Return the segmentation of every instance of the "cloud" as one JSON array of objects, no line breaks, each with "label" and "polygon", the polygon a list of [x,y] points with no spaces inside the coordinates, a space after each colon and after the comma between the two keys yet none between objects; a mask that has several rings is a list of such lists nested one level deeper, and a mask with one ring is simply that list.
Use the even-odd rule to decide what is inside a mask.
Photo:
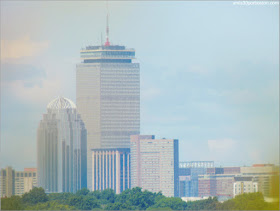
[{"label": "cloud", "polygon": [[49,46],[49,42],[45,41],[41,42],[36,42],[31,40],[29,36],[24,36],[19,39],[15,40],[1,40],[1,61],[4,61],[8,59],[18,59],[24,57],[30,57],[38,55],[40,53]]},{"label": "cloud", "polygon": [[222,154],[226,153],[226,154],[230,152],[234,149],[236,145],[236,141],[235,141],[231,139],[222,139],[218,140],[208,140],[208,146],[210,153],[222,153]]},{"label": "cloud", "polygon": [[15,98],[23,103],[32,104],[46,104],[50,100],[61,93],[57,92],[60,91],[62,87],[62,81],[56,76],[51,77],[47,75],[45,69],[32,65],[26,64],[14,64],[6,63],[1,65],[2,78],[1,79],[1,93],[3,97]]},{"label": "cloud", "polygon": [[14,64],[6,63],[1,65],[1,82],[3,83],[7,83],[15,81],[23,81],[26,87],[31,87],[37,84],[37,85],[41,85],[42,84],[42,80],[46,78],[46,74],[45,70],[32,65],[26,64]]},{"label": "cloud", "polygon": [[45,105],[52,99],[60,94],[60,92],[62,85],[61,81],[57,78],[52,78],[54,79],[42,80],[36,84],[34,83],[28,83],[22,80],[18,80],[6,83],[1,84],[2,91],[3,91],[6,96],[8,95],[16,98],[22,102],[22,103],[33,104],[38,104]]}]

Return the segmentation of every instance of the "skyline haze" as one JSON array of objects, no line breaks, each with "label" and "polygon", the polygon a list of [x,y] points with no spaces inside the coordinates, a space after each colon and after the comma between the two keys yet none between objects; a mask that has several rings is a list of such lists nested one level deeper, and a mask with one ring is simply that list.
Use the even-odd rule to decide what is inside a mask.
[{"label": "skyline haze", "polygon": [[[204,160],[213,160],[216,165],[250,165],[254,163],[279,163],[279,10],[279,6],[238,6],[228,2],[184,2],[109,2],[110,40],[113,45],[124,45],[137,51],[136,58],[141,66],[140,86],[141,100],[141,129],[140,134],[156,134],[156,138],[175,138],[180,140],[179,151],[179,161]],[[88,45],[100,45],[100,36],[102,32],[105,42],[106,16],[106,2],[13,2],[1,1],[1,167],[11,166],[17,170],[36,166],[36,130],[49,101],[62,94],[76,103],[75,78],[76,65],[80,62],[80,49]]]}]

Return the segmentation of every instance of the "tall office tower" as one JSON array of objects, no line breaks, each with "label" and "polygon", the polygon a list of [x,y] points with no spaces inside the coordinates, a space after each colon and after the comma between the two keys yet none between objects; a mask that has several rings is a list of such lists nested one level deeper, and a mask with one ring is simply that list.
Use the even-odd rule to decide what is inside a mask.
[{"label": "tall office tower", "polygon": [[140,72],[139,63],[133,63],[132,61],[135,57],[135,49],[128,49],[124,46],[112,45],[107,41],[105,45],[97,46],[88,46],[80,51],[82,62],[76,66],[76,91],[77,107],[80,114],[85,123],[87,130],[88,169],[88,188],[92,191],[92,177],[91,150],[102,148],[130,148],[130,135],[136,135],[140,133]]},{"label": "tall office tower", "polygon": [[118,194],[127,189],[131,187],[130,180],[130,148],[118,148],[114,149],[92,149],[92,175],[93,183],[92,187],[93,191],[98,190],[112,189]]},{"label": "tall office tower", "polygon": [[162,194],[168,197],[174,197],[178,196],[179,192],[179,159],[178,144],[178,140],[174,139],[157,139],[152,135],[132,135],[131,138],[131,187],[141,187],[145,190],[148,190],[152,192],[157,192],[162,191]]},{"label": "tall office tower", "polygon": [[38,180],[38,186],[44,188],[46,192],[52,193],[53,192],[75,192],[80,189],[87,186],[86,184],[87,178],[86,166],[87,158],[86,141],[87,143],[86,130],[84,124],[80,116],[77,112],[75,104],[69,99],[62,97],[58,97],[50,102],[47,107],[47,113],[43,115],[43,120],[41,120],[37,131],[37,158]]}]

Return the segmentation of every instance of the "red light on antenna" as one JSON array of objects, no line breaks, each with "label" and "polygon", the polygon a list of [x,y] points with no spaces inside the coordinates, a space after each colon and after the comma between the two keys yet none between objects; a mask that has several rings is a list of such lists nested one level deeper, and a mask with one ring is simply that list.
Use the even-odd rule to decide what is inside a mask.
[{"label": "red light on antenna", "polygon": [[110,43],[108,37],[105,43],[105,46],[110,46]]}]

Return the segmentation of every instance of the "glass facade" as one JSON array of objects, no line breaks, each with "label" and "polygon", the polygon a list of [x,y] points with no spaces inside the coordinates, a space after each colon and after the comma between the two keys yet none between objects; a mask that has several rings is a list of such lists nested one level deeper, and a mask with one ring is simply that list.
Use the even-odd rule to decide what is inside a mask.
[{"label": "glass facade", "polygon": [[81,50],[81,56],[82,62],[77,65],[76,72],[77,107],[80,114],[86,125],[88,142],[87,146],[88,154],[88,188],[92,191],[92,167],[90,154],[92,149],[109,148],[130,148],[130,135],[134,135],[139,134],[140,130],[140,70],[139,63],[133,63],[132,60],[135,56],[135,49],[127,49],[123,46],[89,46],[85,49]]},{"label": "glass facade", "polygon": [[44,188],[46,192],[52,193],[53,192],[75,192],[80,189],[87,186],[87,173],[86,171],[87,161],[86,157],[87,153],[86,147],[87,141],[87,136],[84,124],[76,110],[76,107],[72,101],[62,97],[58,97],[49,104],[47,108],[47,114],[44,114],[37,131],[37,148],[38,156],[37,154],[38,177],[38,186]]}]

